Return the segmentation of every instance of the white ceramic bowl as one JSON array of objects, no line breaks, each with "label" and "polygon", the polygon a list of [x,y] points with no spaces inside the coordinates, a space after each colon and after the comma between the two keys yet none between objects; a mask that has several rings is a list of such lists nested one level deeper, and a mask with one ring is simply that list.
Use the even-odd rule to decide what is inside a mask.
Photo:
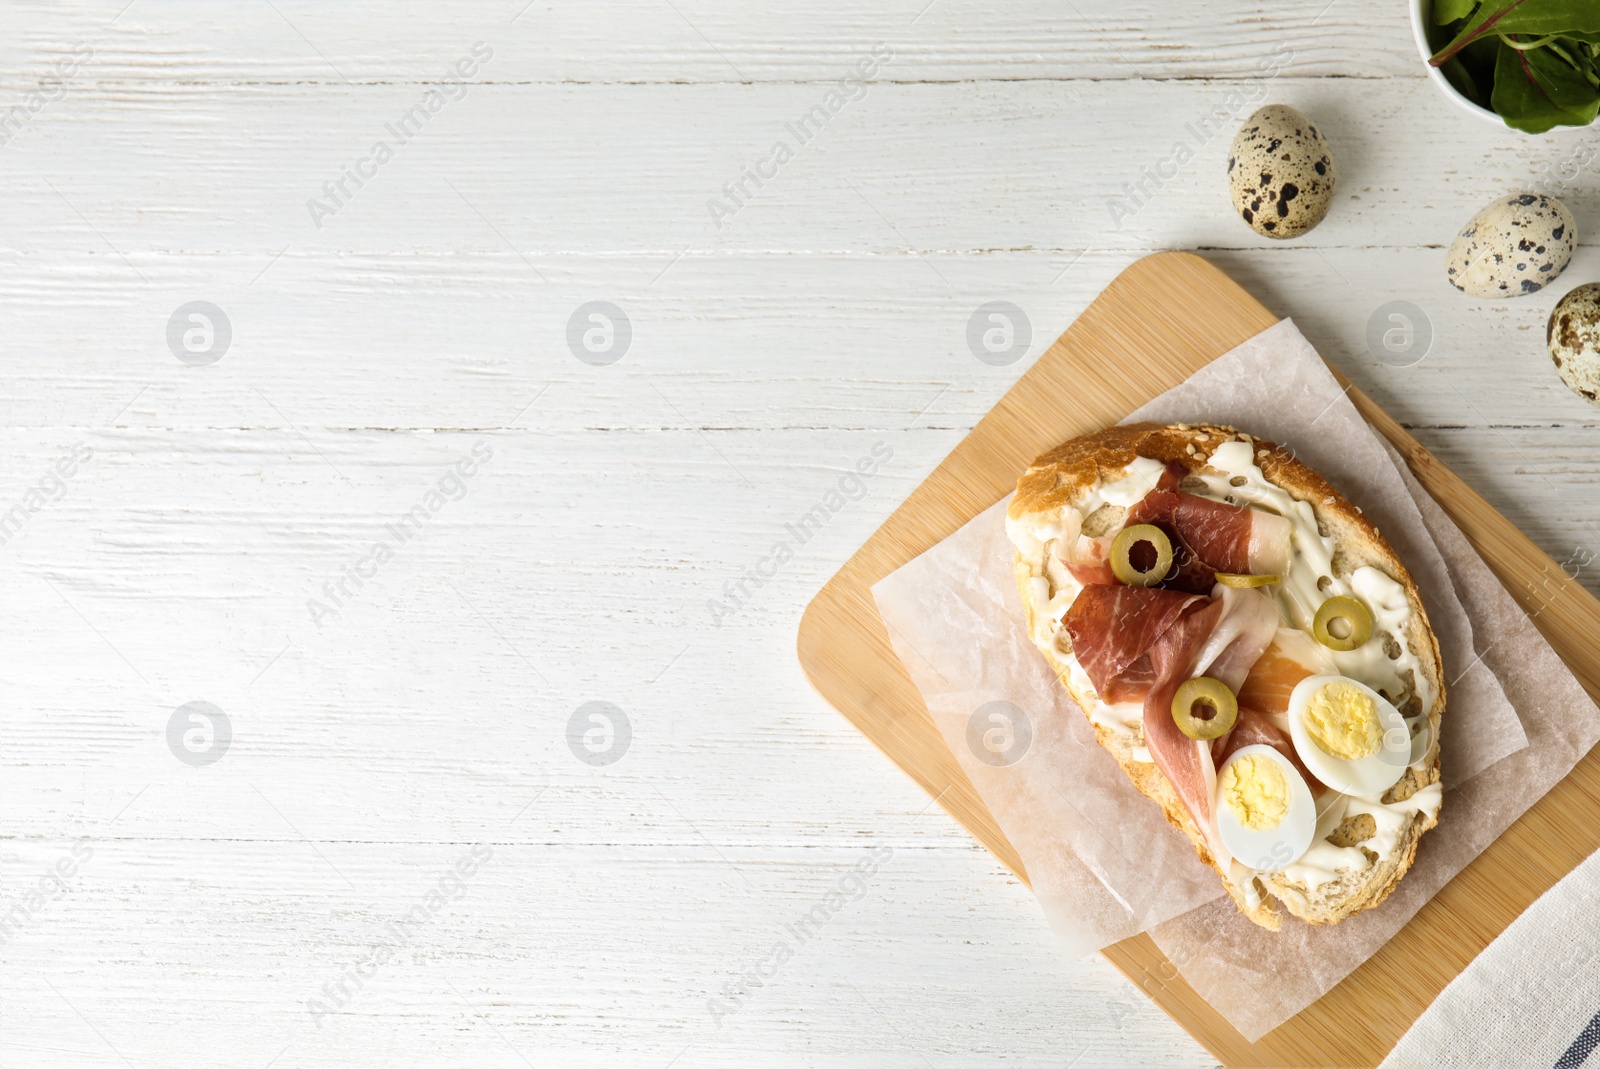
[{"label": "white ceramic bowl", "polygon": [[1504,130],[1511,129],[1496,112],[1470,101],[1454,87],[1438,68],[1428,62],[1434,51],[1429,44],[1427,31],[1432,0],[1411,0],[1411,20],[1414,36],[1419,52],[1431,81],[1446,97],[1464,110]]}]

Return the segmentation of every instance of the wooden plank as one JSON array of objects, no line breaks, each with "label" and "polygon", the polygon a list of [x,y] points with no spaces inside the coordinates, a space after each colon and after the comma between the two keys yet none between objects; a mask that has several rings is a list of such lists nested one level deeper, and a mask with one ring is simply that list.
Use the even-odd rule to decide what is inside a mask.
[{"label": "wooden plank", "polygon": [[[870,584],[940,540],[1006,492],[1028,460],[1060,440],[1110,424],[1273,322],[1276,317],[1218,270],[1193,254],[1166,253],[1142,259],[1121,274],[819,593],[801,622],[799,659],[815,688],[1024,881],[1020,860],[946,747],[894,653],[870,597]],[[1256,1043],[1249,1043],[1187,985],[1146,935],[1106,948],[1107,957],[1211,1052],[1230,1066],[1375,1064],[1451,978],[1529,903],[1600,844],[1600,764],[1592,755],[1432,900],[1388,945],[1317,1003]],[[1600,660],[1591,638],[1600,630],[1600,603],[1358,389],[1350,393],[1363,415],[1399,449],[1418,478],[1448,511],[1592,694],[1600,698]]]},{"label": "wooden plank", "polygon": [[[976,93],[967,83],[877,83],[802,144],[790,128],[830,86],[481,84],[445,107],[403,145],[388,129],[424,94],[421,88],[267,83],[150,85],[95,81],[92,63],[59,101],[43,107],[0,153],[9,195],[0,203],[0,253],[19,270],[3,279],[7,293],[45,293],[72,304],[127,297],[130,282],[272,293],[317,271],[329,274],[327,300],[397,277],[420,284],[436,272],[459,277],[453,297],[478,277],[517,279],[526,293],[559,292],[588,281],[568,266],[587,253],[613,258],[599,285],[671,292],[710,261],[734,253],[822,254],[889,257],[931,297],[975,277],[994,287],[991,263],[929,267],[915,255],[1041,250],[1057,253],[1036,284],[1050,286],[1085,248],[1134,256],[1159,248],[1241,248],[1315,259],[1314,249],[1350,250],[1315,266],[1341,287],[1361,288],[1379,249],[1428,249],[1428,269],[1401,281],[1401,295],[1503,308],[1508,302],[1469,302],[1445,280],[1440,249],[1490,199],[1529,185],[1561,195],[1573,209],[1580,235],[1595,233],[1600,172],[1566,141],[1508,137],[1487,124],[1466,123],[1425,78],[1340,79],[1340,106],[1327,102],[1325,80],[1283,73],[1272,80],[997,82]],[[1343,177],[1329,218],[1290,247],[1252,233],[1232,212],[1225,180],[1229,143],[1252,109],[1271,99],[1302,107],[1327,135]],[[68,251],[95,257],[101,272],[53,279],[38,266]],[[343,172],[369,157],[382,139],[395,155],[357,187]],[[1400,212],[1392,190],[1412,189],[1421,173],[1441,176]],[[595,168],[596,147],[623,152],[627,166]],[[249,253],[249,261],[223,274],[224,253]],[[1555,301],[1557,286],[1516,306]],[[793,158],[770,162],[780,141]],[[1583,273],[1585,246],[1567,276]]]},{"label": "wooden plank", "polygon": [[895,47],[896,59],[880,77],[918,81],[1053,79],[1139,80],[1256,77],[1264,57],[1281,50],[1297,73],[1337,78],[1419,77],[1420,65],[1403,5],[1345,1],[1330,7],[1274,4],[1264,0],[1195,0],[1155,13],[1147,3],[1075,9],[1047,0],[1015,0],[1000,6],[980,0],[916,0],[890,5],[857,5],[844,0],[795,0],[782,6],[715,3],[710,0],[614,0],[606,5],[532,4],[519,0],[457,8],[405,4],[384,6],[381,23],[367,7],[284,0],[271,4],[203,5],[165,0],[67,6],[30,0],[8,5],[5,81],[25,92],[79,41],[96,48],[89,79],[137,85],[287,83],[327,86],[437,83],[476,40],[493,47],[494,57],[477,77],[512,82],[599,83],[832,82],[844,77],[859,54],[881,40]]}]

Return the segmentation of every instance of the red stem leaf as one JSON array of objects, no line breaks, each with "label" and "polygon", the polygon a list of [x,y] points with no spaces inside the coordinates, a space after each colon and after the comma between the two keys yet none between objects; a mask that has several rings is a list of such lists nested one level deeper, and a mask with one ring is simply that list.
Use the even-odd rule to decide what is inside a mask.
[{"label": "red stem leaf", "polygon": [[1504,17],[1524,4],[1528,0],[1517,0],[1488,19],[1476,29],[1439,53],[1430,60],[1431,65],[1437,67],[1448,61],[1467,46],[1488,32]]}]

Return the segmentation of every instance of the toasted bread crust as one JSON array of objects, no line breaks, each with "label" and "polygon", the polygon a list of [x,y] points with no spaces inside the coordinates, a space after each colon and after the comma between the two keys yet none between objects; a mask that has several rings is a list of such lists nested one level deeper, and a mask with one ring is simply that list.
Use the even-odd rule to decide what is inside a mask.
[{"label": "toasted bread crust", "polygon": [[[1421,834],[1436,825],[1437,817],[1420,811],[1412,813],[1391,856],[1313,891],[1278,874],[1261,878],[1269,893],[1253,906],[1227,877],[1206,845],[1205,837],[1165,777],[1152,763],[1132,758],[1143,737],[1120,734],[1092,722],[1098,741],[1114,755],[1134,786],[1160,806],[1168,822],[1190,839],[1200,859],[1217,871],[1238,908],[1256,924],[1276,930],[1282,922],[1270,899],[1276,897],[1290,912],[1311,924],[1331,924],[1383,902],[1412,864]],[[1406,635],[1399,636],[1414,653],[1436,696],[1429,714],[1431,741],[1425,774],[1409,772],[1408,792],[1439,781],[1439,727],[1445,704],[1445,686],[1438,646],[1413,578],[1374,524],[1321,477],[1296,459],[1292,451],[1265,440],[1252,439],[1257,464],[1268,480],[1311,505],[1318,521],[1335,541],[1334,572],[1343,577],[1364,566],[1375,566],[1402,585],[1412,610]],[[1139,424],[1114,427],[1069,441],[1039,457],[1021,477],[1007,515],[1015,520],[1077,504],[1099,483],[1119,476],[1136,456],[1179,463],[1195,473],[1206,468],[1206,459],[1217,446],[1242,436],[1232,427],[1207,424]],[[1097,696],[1080,691],[1061,652],[1040,644],[1048,660],[1079,706],[1087,709]],[[1018,552],[1015,566],[1030,635],[1036,635],[1035,607],[1029,595],[1030,581],[1040,573]]]}]

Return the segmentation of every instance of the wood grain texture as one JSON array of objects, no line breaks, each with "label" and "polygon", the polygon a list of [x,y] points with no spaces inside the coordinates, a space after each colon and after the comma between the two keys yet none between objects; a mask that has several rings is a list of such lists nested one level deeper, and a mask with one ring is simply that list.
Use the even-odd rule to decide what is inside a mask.
[{"label": "wood grain texture", "polygon": [[[106,42],[103,79],[136,84],[285,82],[323,85],[417,83],[441,73],[458,55],[457,44],[483,39],[506,48],[489,77],[508,82],[754,83],[834,80],[842,76],[849,50],[889,40],[908,61],[886,78],[909,81],[981,81],[1048,79],[1185,79],[1254,76],[1262,39],[1293,41],[1300,67],[1311,75],[1370,78],[1415,74],[1415,53],[1404,8],[1346,2],[1323,12],[1253,1],[1202,0],[1175,6],[1147,1],[1093,9],[1029,0],[997,5],[979,0],[906,0],[867,6],[836,0],[800,0],[777,9],[707,0],[616,0],[598,11],[586,5],[500,0],[444,9],[406,3],[382,8],[381,27],[369,9],[290,0],[268,4],[188,5],[141,0],[119,16],[120,3],[85,5],[66,11],[35,0],[17,4],[10,19],[8,78],[21,81],[40,58],[67,50],[76,41]],[[1347,47],[1359,35],[1359,53]]]},{"label": "wood grain texture", "polygon": [[[1013,487],[1018,472],[1052,445],[1113,423],[1276,320],[1273,315],[1215,268],[1190,254],[1165,254],[1140,260],[1120,275],[820,592],[801,623],[798,652],[813,686],[1024,881],[1020,860],[949,751],[893,650],[870,596],[870,584],[946,537]],[[1593,791],[1600,786],[1600,758],[1590,756],[1432,900],[1378,953],[1312,1006],[1255,1043],[1248,1042],[1189,988],[1146,935],[1106,948],[1105,955],[1228,1066],[1335,1066],[1376,1064],[1447,982],[1547,887],[1600,845],[1600,813]],[[1600,658],[1592,638],[1600,631],[1600,603],[1359,390],[1349,391],[1364,416],[1400,450],[1419,481],[1439,500],[1591,693],[1600,699]]]},{"label": "wood grain texture", "polygon": [[[99,82],[93,60],[5,145],[0,171],[18,187],[0,208],[10,255],[73,250],[102,259],[111,282],[145,275],[152,286],[181,285],[217,252],[253,252],[237,288],[290,286],[298,269],[351,268],[350,285],[414,255],[421,270],[453,267],[453,255],[476,252],[507,277],[559,291],[576,280],[564,267],[576,254],[606,254],[650,284],[681,253],[689,266],[729,252],[844,252],[916,259],[915,253],[1049,250],[1061,253],[1047,284],[1083,249],[1143,252],[1152,246],[1284,248],[1241,227],[1218,194],[1233,133],[1269,97],[1316,116],[1339,160],[1338,206],[1301,248],[1445,247],[1467,218],[1506,188],[1564,189],[1583,234],[1600,224],[1592,199],[1600,178],[1570,139],[1535,139],[1459,124],[1451,106],[1425,78],[1322,79],[1285,69],[1270,79],[907,83],[875,78],[803,144],[790,127],[831,90],[827,83],[691,84],[473,83],[402,144],[389,129],[430,88],[426,85],[166,84]],[[382,139],[394,157],[337,197],[325,191]],[[794,155],[733,195],[727,189],[782,141]],[[596,149],[616,153],[618,167],[596,169]],[[94,145],[93,167],[79,166],[80,145]],[[973,214],[972,205],[1002,203],[1013,210]],[[311,199],[337,211],[312,218]],[[841,54],[846,68],[871,48]],[[713,197],[731,214],[712,216]]]}]

